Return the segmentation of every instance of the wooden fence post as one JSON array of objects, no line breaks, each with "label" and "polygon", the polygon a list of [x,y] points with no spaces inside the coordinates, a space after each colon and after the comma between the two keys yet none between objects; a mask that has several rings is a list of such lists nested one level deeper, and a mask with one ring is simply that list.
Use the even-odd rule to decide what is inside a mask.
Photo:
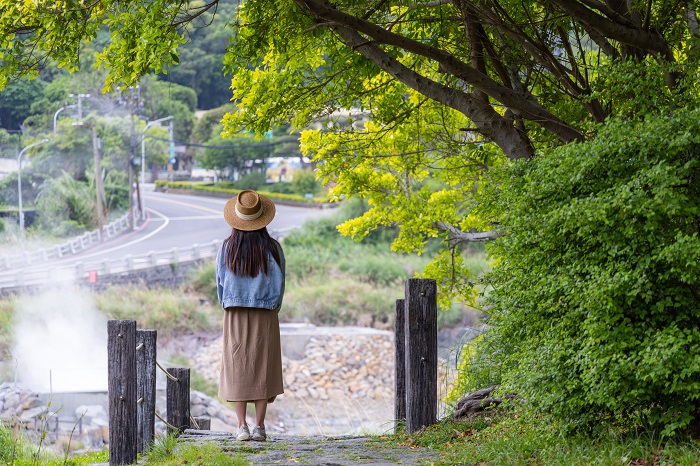
[{"label": "wooden fence post", "polygon": [[136,320],[109,320],[108,325],[108,387],[109,409],[109,465],[126,465],[135,463],[137,458],[136,367]]},{"label": "wooden fence post", "polygon": [[406,420],[406,375],[405,352],[406,345],[405,330],[405,299],[397,299],[395,303],[395,399],[394,406],[395,432],[397,432],[401,423]]},{"label": "wooden fence post", "polygon": [[211,419],[206,417],[195,417],[194,420],[196,422],[197,426],[190,426],[193,428],[198,428],[198,430],[210,430],[211,428]]},{"label": "wooden fence post", "polygon": [[405,286],[405,332],[406,344],[405,359],[406,371],[405,375],[406,385],[406,432],[414,432],[425,426],[435,423],[437,419],[437,298],[436,281],[428,279],[408,279]]},{"label": "wooden fence post", "polygon": [[167,422],[178,429],[175,430],[168,426],[168,431],[178,434],[190,427],[190,369],[186,368],[168,368],[167,373],[175,379],[168,378],[166,388]]},{"label": "wooden fence post", "polygon": [[156,352],[157,330],[137,330],[137,352],[136,356],[137,364],[137,418],[138,424],[137,451],[143,454],[148,451],[154,438],[155,426],[156,384]]}]

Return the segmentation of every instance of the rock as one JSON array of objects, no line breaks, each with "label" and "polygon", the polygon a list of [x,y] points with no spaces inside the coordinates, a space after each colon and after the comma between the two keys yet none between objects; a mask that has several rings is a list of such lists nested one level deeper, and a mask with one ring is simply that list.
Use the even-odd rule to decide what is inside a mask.
[{"label": "rock", "polygon": [[98,418],[107,419],[108,416],[103,406],[99,405],[81,405],[75,409],[75,415],[78,419],[82,417],[88,423],[91,419]]},{"label": "rock", "polygon": [[204,416],[207,412],[207,406],[203,404],[198,404],[190,407],[190,412],[193,417],[197,417]]},{"label": "rock", "polygon": [[4,403],[4,409],[6,410],[15,409],[19,406],[20,402],[20,395],[16,393],[12,393],[5,398]]},{"label": "rock", "polygon": [[35,408],[41,405],[42,404],[40,399],[36,396],[30,396],[32,397],[25,398],[21,405],[21,406],[20,410],[24,411],[25,410],[29,410],[33,408]]},{"label": "rock", "polygon": [[45,406],[40,406],[24,411],[23,411],[19,417],[21,421],[29,421],[47,412],[48,408]]}]

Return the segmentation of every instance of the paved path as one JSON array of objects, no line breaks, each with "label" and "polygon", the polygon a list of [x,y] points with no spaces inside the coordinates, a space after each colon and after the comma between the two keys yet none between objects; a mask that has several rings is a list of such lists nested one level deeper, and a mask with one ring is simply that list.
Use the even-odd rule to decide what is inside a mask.
[{"label": "paved path", "polygon": [[415,465],[426,465],[437,459],[438,454],[424,449],[416,449],[407,447],[388,445],[372,437],[344,436],[331,437],[313,436],[268,435],[267,442],[237,442],[233,434],[226,432],[187,430],[178,439],[179,444],[214,442],[224,451],[242,455],[254,465],[296,466],[300,465],[333,466],[371,465],[378,466]]}]

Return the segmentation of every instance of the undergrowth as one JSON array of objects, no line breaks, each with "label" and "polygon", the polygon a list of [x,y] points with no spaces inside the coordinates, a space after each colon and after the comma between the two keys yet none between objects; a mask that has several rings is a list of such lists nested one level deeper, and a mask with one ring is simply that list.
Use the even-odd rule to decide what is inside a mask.
[{"label": "undergrowth", "polygon": [[167,435],[156,439],[145,458],[145,465],[152,465],[165,466],[188,465],[227,466],[248,466],[250,463],[240,455],[231,455],[224,452],[217,446],[213,443],[197,444],[190,444],[178,445],[177,438],[171,435]]},{"label": "undergrowth", "polygon": [[668,441],[647,432],[639,431],[611,430],[596,436],[589,436],[584,434],[566,435],[548,418],[521,415],[516,410],[506,413],[489,413],[464,421],[445,420],[412,434],[403,433],[388,437],[388,442],[418,448],[428,448],[439,452],[441,457],[432,464],[439,465],[536,465],[559,466],[587,465],[596,466],[698,466],[700,459],[700,445],[697,440],[690,437],[680,438]]}]

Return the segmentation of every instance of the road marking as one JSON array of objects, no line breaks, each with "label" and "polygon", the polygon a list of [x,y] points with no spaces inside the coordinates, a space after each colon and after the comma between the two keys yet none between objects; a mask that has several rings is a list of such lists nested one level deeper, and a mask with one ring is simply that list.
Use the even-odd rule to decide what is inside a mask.
[{"label": "road marking", "polygon": [[197,216],[175,217],[169,217],[170,222],[171,221],[187,221],[196,220],[219,219],[223,219],[223,216],[219,214],[216,215]]},{"label": "road marking", "polygon": [[158,233],[166,227],[167,227],[170,221],[167,216],[151,208],[146,209],[164,219],[164,223],[154,231],[142,237],[127,243],[107,249],[98,251],[93,253],[65,260],[66,261],[59,261],[60,264],[65,264],[73,262],[79,262],[91,257],[102,255],[111,252],[136,244],[148,239]]},{"label": "road marking", "polygon": [[208,212],[222,216],[224,212],[221,210],[217,210],[206,207],[200,206],[194,204],[178,201],[170,199],[166,199],[159,197],[152,197],[153,200],[157,200],[163,202],[184,206]]}]

